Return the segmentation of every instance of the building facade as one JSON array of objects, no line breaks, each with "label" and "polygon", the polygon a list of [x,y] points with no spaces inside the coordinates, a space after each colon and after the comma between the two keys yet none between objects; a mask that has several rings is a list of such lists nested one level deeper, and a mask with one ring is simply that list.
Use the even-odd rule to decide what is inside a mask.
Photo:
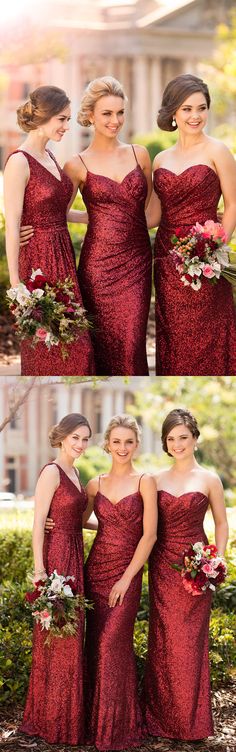
[{"label": "building facade", "polygon": [[[82,128],[76,124],[76,115],[83,90],[89,81],[100,75],[113,75],[121,80],[129,100],[123,138],[130,141],[136,133],[144,133],[155,128],[157,111],[160,105],[162,92],[168,80],[181,73],[191,72],[197,74],[202,61],[211,57],[214,51],[216,26],[221,22],[227,22],[233,4],[232,0],[174,0],[86,0],[36,0],[27,18],[23,19],[22,46],[17,43],[14,57],[14,37],[6,35],[6,63],[0,101],[0,158],[2,167],[8,153],[19,146],[22,136],[16,124],[16,109],[28,96],[29,92],[39,85],[48,84],[58,85],[66,90],[72,101],[72,120],[70,132],[56,148],[57,155],[62,163],[89,143],[91,129]],[[13,54],[7,56],[7,43]],[[25,53],[22,48],[25,33]],[[34,38],[35,28],[39,33]],[[52,52],[58,46],[58,52]]]},{"label": "building facade", "polygon": [[[142,389],[142,378],[138,377],[130,378],[128,384],[121,378],[115,377],[101,383],[97,388],[93,388],[90,383],[79,384],[53,383],[47,383],[46,379],[33,388],[27,400],[23,403],[16,416],[0,434],[0,491],[12,491],[18,494],[32,495],[39,471],[45,464],[55,458],[55,451],[49,445],[48,434],[51,427],[55,424],[65,415],[71,412],[79,412],[85,415],[89,421],[92,429],[92,435],[91,444],[101,444],[104,430],[113,414],[126,412],[128,407],[134,403],[134,390]],[[15,399],[19,389],[23,391],[25,387],[25,382],[20,380],[17,385],[13,377],[7,377],[0,385],[0,424],[1,424],[11,403]],[[142,427],[142,452],[160,452],[160,439],[139,416],[138,420]]]}]

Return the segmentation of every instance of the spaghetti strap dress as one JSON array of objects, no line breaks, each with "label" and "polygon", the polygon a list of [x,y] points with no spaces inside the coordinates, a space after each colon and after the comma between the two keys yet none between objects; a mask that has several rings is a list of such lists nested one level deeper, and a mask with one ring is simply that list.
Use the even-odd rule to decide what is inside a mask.
[{"label": "spaghetti strap dress", "polygon": [[134,623],[140,602],[142,579],[142,569],[135,575],[125,595],[123,603],[111,609],[108,604],[109,594],[114,584],[122,576],[132,557],[142,535],[143,525],[143,503],[140,491],[140,477],[137,491],[127,495],[114,505],[101,490],[101,478],[95,499],[94,511],[98,519],[98,531],[85,566],[85,590],[87,597],[93,601],[94,609],[88,612],[85,653],[86,666],[85,673],[85,696],[87,741],[96,746],[98,750],[123,750],[129,747],[138,746],[144,735],[143,723],[138,698],[137,676],[133,646],[133,637]]},{"label": "spaghetti strap dress", "polygon": [[78,270],[79,283],[85,305],[93,324],[92,338],[95,352],[96,373],[102,375],[148,375],[148,368],[146,350],[146,335],[151,293],[152,257],[150,241],[145,216],[145,202],[147,194],[147,181],[133,148],[136,165],[125,177],[121,183],[102,175],[91,172],[80,155],[87,172],[82,194],[88,212],[89,222],[87,231],[82,247]]}]

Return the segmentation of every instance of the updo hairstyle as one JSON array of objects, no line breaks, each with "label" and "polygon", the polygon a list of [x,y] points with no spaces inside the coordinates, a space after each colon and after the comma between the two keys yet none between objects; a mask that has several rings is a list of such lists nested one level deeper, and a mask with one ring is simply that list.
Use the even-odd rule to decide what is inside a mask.
[{"label": "updo hairstyle", "polygon": [[90,120],[91,112],[93,113],[96,102],[101,98],[105,96],[114,96],[121,97],[124,101],[128,101],[124,91],[122,85],[118,80],[111,76],[105,76],[94,79],[90,82],[86,88],[83,96],[77,118],[77,122],[84,127],[88,127],[92,125]]},{"label": "updo hairstyle", "polygon": [[83,415],[74,413],[65,416],[59,423],[52,427],[49,433],[49,439],[50,443],[53,448],[60,447],[64,439],[70,434],[77,428],[81,426],[86,426],[89,430],[89,437],[91,437],[91,428],[87,419]]},{"label": "updo hairstyle", "polygon": [[17,112],[17,122],[21,129],[27,133],[48,122],[51,118],[64,110],[70,103],[70,101],[65,92],[61,89],[55,86],[41,86],[34,90],[29,96],[29,100],[24,104],[18,107]]},{"label": "updo hairstyle", "polygon": [[176,426],[184,424],[188,428],[191,433],[193,437],[197,439],[200,435],[196,418],[191,414],[189,410],[185,409],[178,408],[172,410],[166,417],[163,423],[162,428],[162,433],[161,437],[163,450],[170,456],[173,456],[168,452],[167,443],[167,438],[169,434]]},{"label": "updo hairstyle", "polygon": [[103,448],[108,454],[109,452],[108,446],[111,432],[114,428],[120,427],[130,429],[134,432],[136,439],[137,443],[141,442],[140,441],[141,435],[141,429],[137,422],[135,418],[126,414],[120,414],[112,417],[106,429],[104,435],[104,439]]},{"label": "updo hairstyle", "polygon": [[175,114],[178,109],[188,97],[195,93],[200,92],[205,96],[208,110],[210,106],[210,96],[207,84],[204,83],[203,80],[191,74],[182,74],[171,80],[167,85],[164,91],[160,110],[159,110],[157,118],[157,124],[160,129],[167,131],[174,131],[177,129],[177,125],[172,125],[172,120]]}]

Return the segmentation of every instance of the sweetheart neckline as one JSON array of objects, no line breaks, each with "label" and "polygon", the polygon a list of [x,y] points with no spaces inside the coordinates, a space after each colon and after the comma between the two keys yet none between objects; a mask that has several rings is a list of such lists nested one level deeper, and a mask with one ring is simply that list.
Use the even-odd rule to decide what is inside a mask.
[{"label": "sweetheart neckline", "polygon": [[190,165],[189,167],[185,168],[182,172],[178,173],[176,173],[168,168],[164,167],[159,167],[154,170],[153,174],[154,174],[160,170],[164,170],[168,172],[176,177],[182,176],[184,174],[189,170],[190,170],[196,167],[205,167],[212,172],[217,178],[219,181],[219,177],[216,171],[209,165],[203,163],[199,163],[199,164]]},{"label": "sweetheart neckline", "polygon": [[180,496],[177,496],[168,491],[164,489],[160,489],[159,488],[158,493],[165,493],[171,496],[176,499],[179,499],[183,497],[184,496],[194,494],[199,494],[207,499],[208,497],[204,492],[198,491],[189,491],[179,495]]},{"label": "sweetheart neckline", "polygon": [[81,192],[83,192],[84,188],[86,185],[87,181],[87,177],[89,174],[92,175],[96,177],[100,177],[104,179],[108,180],[119,186],[123,184],[127,177],[137,170],[137,168],[139,168],[144,176],[144,172],[140,164],[138,162],[135,167],[126,174],[124,178],[120,182],[109,177],[101,174],[96,173],[92,171],[90,171],[87,167],[87,172],[85,180]]},{"label": "sweetheart neckline", "polygon": [[120,499],[119,501],[114,503],[104,494],[99,490],[98,490],[96,494],[96,497],[99,493],[104,498],[114,507],[115,507],[119,505],[121,501],[125,500],[130,497],[137,494],[141,497],[141,493],[139,490],[135,491],[132,493],[128,494]]}]

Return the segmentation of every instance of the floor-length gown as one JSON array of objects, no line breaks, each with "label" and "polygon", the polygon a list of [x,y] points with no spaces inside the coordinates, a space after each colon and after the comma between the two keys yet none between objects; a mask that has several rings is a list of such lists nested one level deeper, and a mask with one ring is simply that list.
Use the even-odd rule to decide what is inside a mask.
[{"label": "floor-length gown", "polygon": [[[34,234],[26,246],[21,246],[19,256],[19,279],[27,284],[33,270],[40,268],[48,280],[52,285],[59,280],[63,282],[69,275],[75,284],[74,290],[77,302],[83,305],[77,279],[74,252],[67,226],[66,210],[72,194],[73,188],[72,183],[59,166],[51,152],[50,155],[56,164],[58,169],[59,179],[27,152],[22,149],[14,153],[22,152],[28,161],[30,172],[30,177],[25,190],[22,218],[22,225],[34,225]],[[28,340],[23,340],[21,344],[21,375],[93,375],[95,371],[93,350],[89,333],[85,331],[79,335],[73,343],[67,345],[68,356],[64,361],[62,357],[61,345],[53,346],[48,350],[45,344],[39,342],[34,349]]]},{"label": "floor-length gown", "polygon": [[158,539],[151,553],[149,562],[150,598],[149,639],[144,688],[146,722],[149,733],[156,736],[188,740],[195,740],[211,736],[213,731],[210,696],[210,685],[208,647],[208,633],[211,602],[211,594],[209,590],[199,596],[193,596],[184,589],[180,573],[170,566],[174,563],[182,563],[182,554],[189,544],[207,540],[203,528],[203,521],[208,505],[208,499],[201,491],[189,492],[177,497],[163,490],[158,493],[159,518],[158,523]]},{"label": "floor-length gown", "polygon": [[222,277],[214,286],[205,278],[199,291],[195,291],[190,286],[184,287],[169,251],[172,246],[170,240],[176,228],[182,228],[184,235],[196,221],[203,223],[209,219],[217,221],[217,207],[221,193],[219,177],[209,165],[200,164],[191,166],[178,175],[162,166],[154,171],[154,188],[160,199],[162,207],[162,216],[155,242],[155,255],[154,270],[156,293],[156,321],[157,361],[156,372],[160,375],[236,375],[236,317],[231,284]]},{"label": "floor-length gown", "polygon": [[123,604],[110,608],[108,604],[109,593],[115,582],[122,576],[132,557],[142,534],[143,504],[138,482],[138,491],[124,497],[115,505],[103,494],[100,486],[96,496],[94,510],[98,520],[98,531],[85,566],[85,594],[94,602],[94,610],[88,611],[85,654],[86,670],[86,690],[85,694],[87,713],[86,721],[88,742],[95,745],[98,750],[119,750],[138,745],[143,735],[142,718],[137,696],[137,681],[135,659],[133,649],[133,634],[134,624],[140,600],[142,579],[142,571],[138,572],[133,579],[124,598]]},{"label": "floor-length gown", "polygon": [[[28,692],[21,730],[27,734],[38,736],[53,744],[66,744],[77,745],[84,741],[83,667],[84,613],[80,611],[79,625],[77,633],[74,637],[54,638],[50,646],[45,646],[45,631],[42,631],[40,625],[35,625],[34,630],[32,667]],[[60,475],[60,484],[54,494],[49,512],[56,524],[53,532],[45,535],[44,554],[44,562],[48,575],[56,569],[58,574],[66,576],[74,575],[77,592],[83,595],[83,558],[82,515],[86,507],[87,499],[84,489],[79,490],[59,465],[57,465]]]},{"label": "floor-length gown", "polygon": [[145,216],[145,202],[147,194],[147,182],[143,171],[136,159],[136,166],[125,177],[121,183],[88,170],[82,194],[89,216],[89,224],[82,248],[78,270],[79,282],[85,306],[92,318],[94,329],[92,333],[95,355],[96,373],[103,375],[148,375],[148,369],[146,351],[146,334],[151,292],[151,280],[152,254]]}]

